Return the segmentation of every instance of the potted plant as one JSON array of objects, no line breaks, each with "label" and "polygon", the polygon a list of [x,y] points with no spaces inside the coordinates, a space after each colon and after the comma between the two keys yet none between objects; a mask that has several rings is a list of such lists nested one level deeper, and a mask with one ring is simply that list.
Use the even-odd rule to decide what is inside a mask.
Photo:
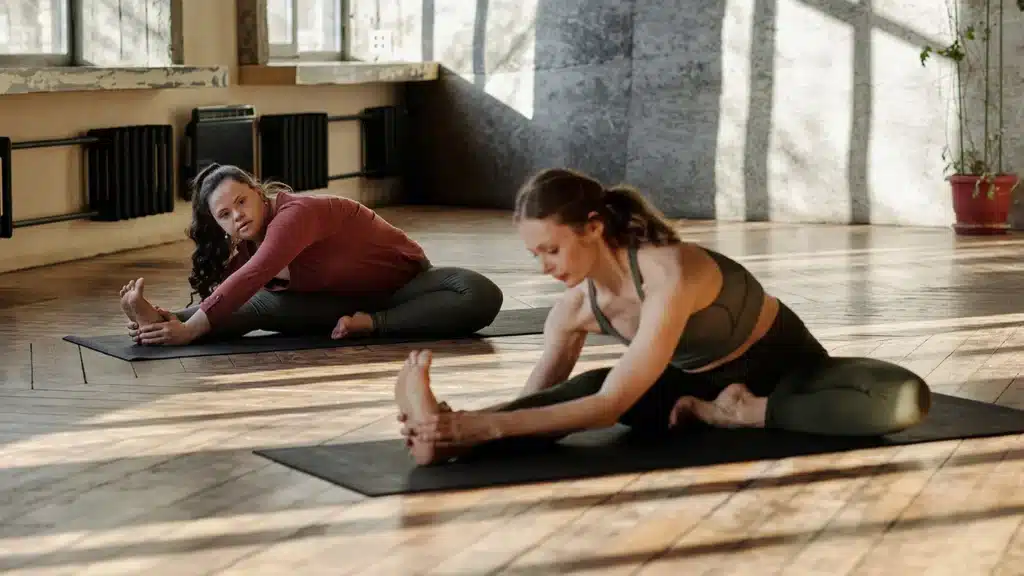
[{"label": "potted plant", "polygon": [[[933,53],[944,57],[953,63],[956,79],[956,107],[958,122],[958,150],[943,152],[952,193],[953,207],[956,219],[954,228],[958,234],[1003,234],[1009,229],[1009,215],[1013,193],[1020,181],[1016,173],[1003,171],[1003,81],[1004,77],[1003,54],[1003,0],[984,0],[984,14],[977,25],[962,26],[959,4],[964,0],[951,0],[953,4],[951,13],[953,41],[944,48],[924,47],[919,55],[924,66]],[[967,106],[967,93],[972,75],[980,71],[983,94],[981,109]],[[974,115],[981,115],[983,142],[979,147],[972,139],[972,128],[979,127],[979,118]],[[974,62],[977,48],[984,50],[979,63]],[[992,22],[993,7],[998,10],[997,23]],[[1024,11],[1024,0],[1018,0],[1018,6]],[[998,84],[993,88],[993,76],[997,76]]]}]

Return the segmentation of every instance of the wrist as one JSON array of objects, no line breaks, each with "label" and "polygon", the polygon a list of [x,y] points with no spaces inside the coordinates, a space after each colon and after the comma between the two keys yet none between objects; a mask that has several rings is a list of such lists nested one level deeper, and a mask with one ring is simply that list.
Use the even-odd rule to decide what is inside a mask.
[{"label": "wrist", "polygon": [[187,332],[190,342],[199,338],[210,330],[210,323],[208,318],[202,310],[199,310],[188,319],[184,324],[187,329]]},{"label": "wrist", "polygon": [[188,341],[189,343],[199,338],[202,334],[201,327],[194,323],[189,321],[185,321],[187,322],[183,323]]},{"label": "wrist", "polygon": [[509,435],[509,420],[507,412],[492,412],[485,415],[487,426],[487,434],[490,441],[497,440]]}]

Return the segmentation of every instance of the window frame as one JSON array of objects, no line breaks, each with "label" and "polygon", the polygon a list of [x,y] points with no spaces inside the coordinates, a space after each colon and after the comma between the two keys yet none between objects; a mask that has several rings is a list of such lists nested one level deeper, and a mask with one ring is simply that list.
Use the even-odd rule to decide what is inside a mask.
[{"label": "window frame", "polygon": [[335,51],[298,51],[298,36],[299,32],[298,19],[298,0],[288,0],[291,11],[291,34],[292,42],[288,44],[270,42],[269,35],[269,2],[264,3],[264,12],[263,17],[268,23],[267,40],[268,56],[271,62],[338,62],[345,61],[349,52],[348,21],[348,12],[349,4],[348,0],[334,0],[337,4],[340,15],[339,19],[340,48]]},{"label": "window frame", "polygon": [[65,44],[67,48],[65,52],[60,54],[26,53],[10,54],[0,52],[0,67],[25,67],[29,68],[50,67],[66,67],[79,65],[79,53],[77,39],[77,34],[81,24],[81,0],[66,0],[66,6],[61,6],[64,12],[57,21],[66,23],[66,33]]}]

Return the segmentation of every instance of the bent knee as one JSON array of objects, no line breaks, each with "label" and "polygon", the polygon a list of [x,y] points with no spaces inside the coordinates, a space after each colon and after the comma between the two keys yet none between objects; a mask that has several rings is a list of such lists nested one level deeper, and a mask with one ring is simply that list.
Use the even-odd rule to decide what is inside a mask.
[{"label": "bent knee", "polygon": [[460,292],[470,304],[469,305],[480,313],[481,317],[488,317],[488,323],[495,318],[503,303],[503,292],[492,280],[477,272],[470,270],[463,270],[459,275]]}]

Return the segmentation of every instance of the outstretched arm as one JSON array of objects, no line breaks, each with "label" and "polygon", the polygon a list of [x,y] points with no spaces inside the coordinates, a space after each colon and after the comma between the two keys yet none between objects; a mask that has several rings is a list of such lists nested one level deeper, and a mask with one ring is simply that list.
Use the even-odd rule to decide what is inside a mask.
[{"label": "outstretched arm", "polygon": [[[542,391],[568,379],[579,358],[586,340],[586,332],[579,328],[577,320],[581,301],[577,294],[569,294],[567,298],[559,301],[554,305],[546,318],[543,332],[544,338],[544,349],[540,358],[535,365],[518,397],[521,398]],[[482,410],[488,413],[501,410],[510,403],[506,401]]]},{"label": "outstretched arm", "polygon": [[209,297],[203,301],[199,311],[189,319],[201,335],[229,316],[252,297],[279,272],[290,264],[294,258],[319,238],[320,228],[316,214],[307,206],[290,203],[281,208],[268,227],[263,241],[252,257],[225,279]]},{"label": "outstretched arm", "polygon": [[668,365],[691,311],[690,299],[681,282],[669,280],[662,285],[666,288],[649,291],[642,306],[640,323],[637,334],[625,353],[609,373],[601,389],[597,394],[574,400],[549,406],[494,413],[492,427],[498,437],[538,435],[553,433],[563,433],[586,429],[610,426],[652,386]]},{"label": "outstretched arm", "polygon": [[579,358],[586,339],[586,333],[579,329],[577,320],[581,303],[581,292],[573,292],[568,298],[559,301],[552,309],[546,319],[543,332],[544,342],[544,349],[538,362],[534,367],[520,395],[526,396],[548,388],[568,378]]},{"label": "outstretched arm", "polygon": [[235,256],[229,266],[231,273],[185,322],[181,322],[168,311],[158,310],[165,321],[139,327],[139,335],[141,344],[181,345],[190,343],[209,332],[251,298],[263,286],[279,272],[291,263],[299,253],[319,238],[321,228],[318,224],[316,216],[307,206],[289,204],[282,207],[268,227],[263,241],[253,256],[239,267]]}]

